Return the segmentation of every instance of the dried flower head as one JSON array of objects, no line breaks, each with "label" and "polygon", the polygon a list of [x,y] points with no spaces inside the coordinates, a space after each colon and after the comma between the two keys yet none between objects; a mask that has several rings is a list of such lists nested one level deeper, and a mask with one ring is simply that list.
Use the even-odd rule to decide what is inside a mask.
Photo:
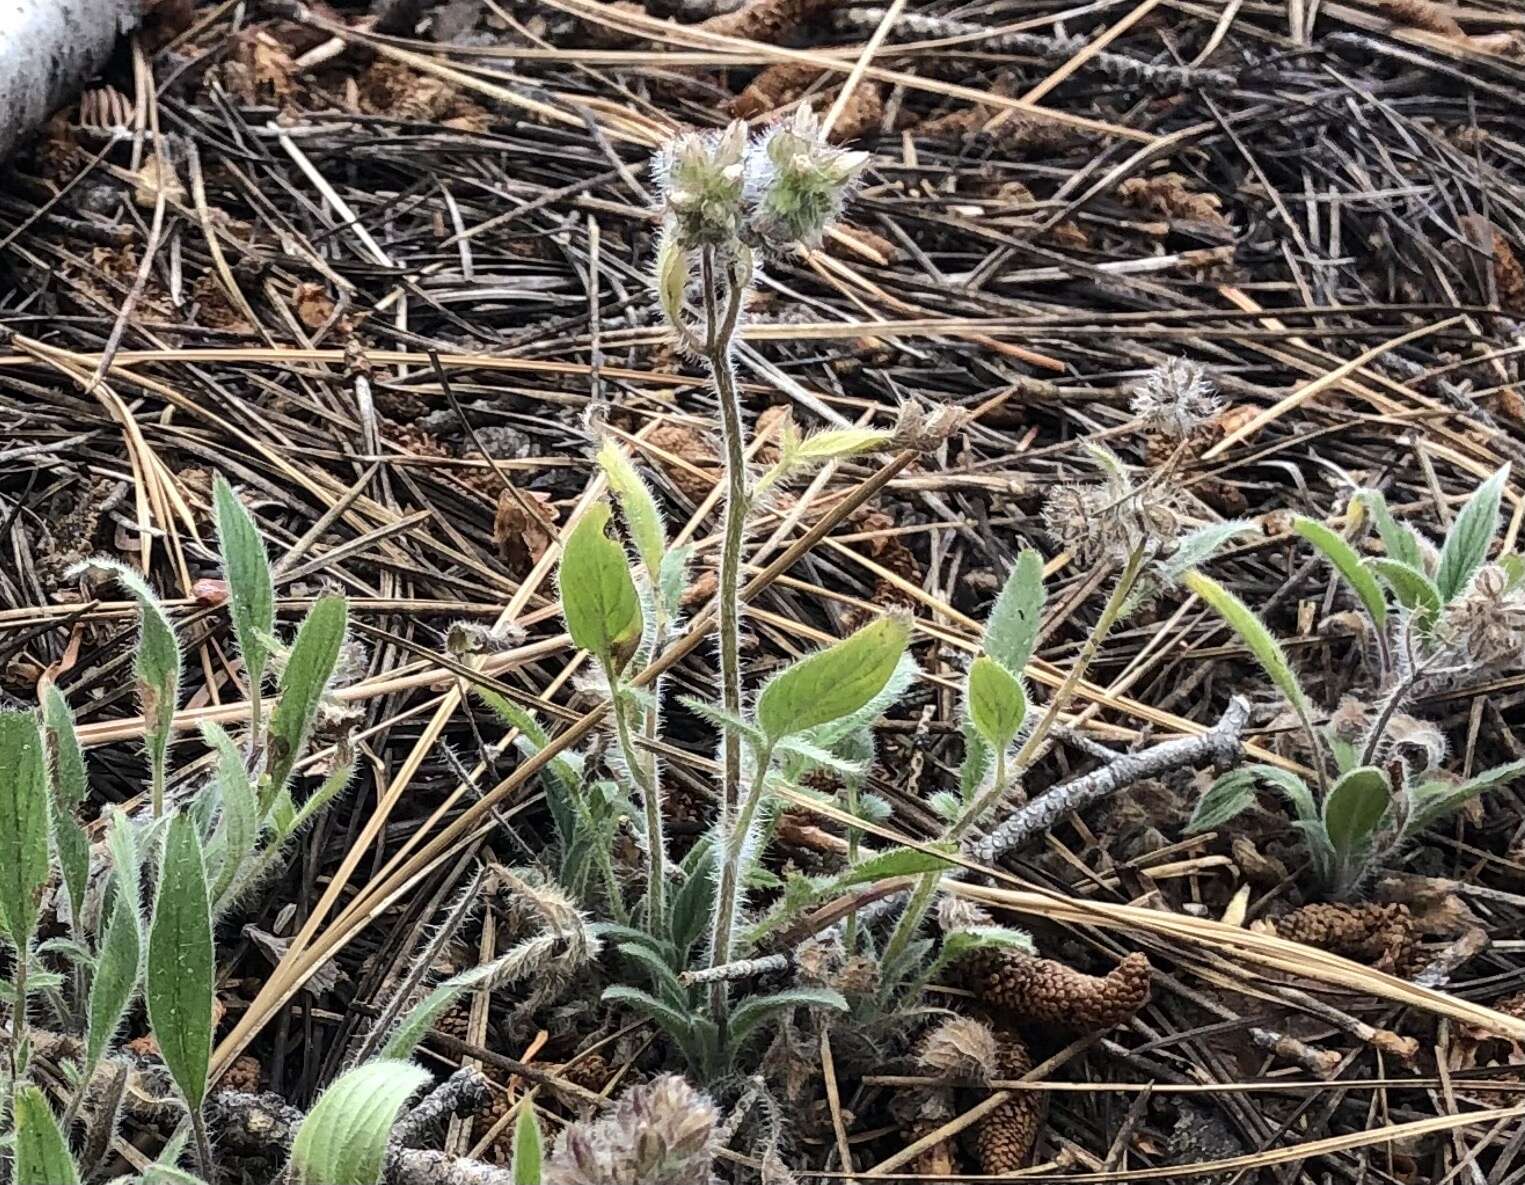
[{"label": "dried flower head", "polygon": [[564,1131],[544,1168],[545,1185],[703,1185],[711,1180],[718,1112],[713,1102],[678,1075],[664,1075],[649,1083],[628,1089],[613,1110],[600,1117],[572,1124]]},{"label": "dried flower head", "polygon": [[926,452],[931,451],[941,446],[963,427],[967,418],[963,410],[948,404],[937,404],[929,407],[920,400],[912,398],[900,406],[889,447]]},{"label": "dried flower head", "polygon": [[656,157],[655,170],[666,199],[666,209],[671,221],[673,241],[679,249],[707,245],[728,245],[738,240],[744,220],[743,194],[746,184],[748,140],[745,123],[736,120],[722,132],[688,132],[671,141]]},{"label": "dried flower head", "polygon": [[1356,696],[1347,695],[1343,697],[1335,710],[1329,717],[1329,727],[1334,736],[1341,741],[1353,744],[1361,740],[1368,732],[1370,721],[1367,705]]},{"label": "dried flower head", "polygon": [[943,895],[938,902],[936,915],[939,927],[944,934],[971,930],[992,925],[994,920],[988,912],[974,902],[950,895]]},{"label": "dried flower head", "polygon": [[1145,422],[1145,427],[1176,439],[1183,439],[1217,415],[1223,406],[1214,387],[1199,364],[1185,359],[1172,358],[1153,368],[1135,389],[1131,406],[1133,413]]},{"label": "dried flower head", "polygon": [[748,159],[748,190],[753,206],[751,230],[764,245],[777,249],[799,244],[813,247],[836,218],[870,154],[844,150],[824,143],[814,110],[802,104],[789,122],[773,129],[755,145]]},{"label": "dried flower head", "polygon": [[1139,549],[1153,555],[1171,546],[1180,530],[1176,487],[1164,476],[1135,487],[1121,461],[1108,450],[1093,446],[1091,451],[1103,474],[1103,482],[1087,485],[1062,485],[1055,488],[1044,502],[1043,515],[1046,530],[1061,547],[1071,552],[1081,563],[1093,563],[1107,556],[1125,556]]},{"label": "dried flower head", "polygon": [[1384,739],[1386,750],[1420,772],[1432,770],[1441,765],[1448,753],[1448,743],[1442,731],[1434,724],[1400,712],[1393,714],[1388,722]]},{"label": "dried flower head", "polygon": [[999,1048],[996,1036],[989,1026],[972,1018],[954,1017],[943,1021],[928,1033],[918,1052],[918,1061],[923,1068],[933,1073],[963,1079],[987,1081],[998,1076]]},{"label": "dried flower head", "polygon": [[1499,667],[1520,665],[1525,659],[1525,586],[1512,582],[1507,571],[1498,564],[1487,564],[1478,571],[1466,592],[1448,607],[1443,624],[1446,632],[1469,661],[1479,667]]}]

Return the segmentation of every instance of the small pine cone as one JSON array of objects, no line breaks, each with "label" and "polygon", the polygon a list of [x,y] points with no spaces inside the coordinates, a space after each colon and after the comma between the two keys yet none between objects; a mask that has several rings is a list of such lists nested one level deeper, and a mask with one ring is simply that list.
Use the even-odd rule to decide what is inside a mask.
[{"label": "small pine cone", "polygon": [[470,1018],[470,1003],[457,1003],[437,1019],[434,1027],[439,1033],[464,1041],[469,1040]]},{"label": "small pine cone", "polygon": [[216,1088],[219,1092],[228,1091],[255,1094],[262,1090],[263,1068],[258,1059],[250,1055],[242,1055],[236,1059],[218,1081]]},{"label": "small pine cone", "polygon": [[[955,1146],[952,1141],[945,1139],[927,1149],[910,1162],[908,1169],[915,1174],[934,1177],[953,1175],[960,1167],[957,1162]],[[908,1144],[921,1140],[944,1125],[952,1116],[927,1116],[917,1117],[905,1130],[905,1138]]]},{"label": "small pine cone", "polygon": [[[1036,1144],[1040,1119],[1041,1098],[1034,1092],[1020,1091],[983,1118],[975,1127],[973,1141],[982,1174],[999,1175],[1013,1173],[1025,1167]],[[1000,1038],[1000,1077],[1007,1079],[1020,1078],[1034,1067],[1028,1048],[1014,1033],[1006,1032]]]},{"label": "small pine cone", "polygon": [[1373,965],[1381,970],[1402,971],[1412,960],[1416,946],[1415,926],[1407,906],[1396,903],[1333,904],[1318,903],[1304,906],[1274,920],[1274,931],[1280,937]]},{"label": "small pine cone", "polygon": [[[477,1112],[473,1129],[473,1140],[479,1140],[486,1136],[507,1112],[511,1102],[509,1094],[501,1089],[493,1089],[488,1092],[486,1104]],[[513,1124],[506,1126],[494,1139],[486,1153],[493,1162],[501,1165],[510,1163],[513,1149]]]},{"label": "small pine cone", "polygon": [[1127,956],[1104,977],[1090,976],[1059,962],[1008,949],[985,948],[961,962],[969,984],[983,1002],[1023,1020],[1060,1024],[1085,1032],[1105,1030],[1130,1020],[1150,999],[1151,969],[1146,955],[1136,952]]},{"label": "small pine cone", "polygon": [[601,1091],[611,1078],[611,1069],[603,1054],[593,1053],[578,1058],[562,1068],[559,1076],[576,1085],[595,1093]]}]

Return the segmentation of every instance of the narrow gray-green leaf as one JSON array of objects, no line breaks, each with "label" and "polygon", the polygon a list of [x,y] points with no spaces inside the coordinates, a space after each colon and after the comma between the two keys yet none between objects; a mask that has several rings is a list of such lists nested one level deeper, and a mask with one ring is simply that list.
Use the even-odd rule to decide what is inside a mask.
[{"label": "narrow gray-green leaf", "polygon": [[108,818],[107,833],[107,844],[118,893],[125,894],[135,912],[141,909],[142,904],[141,865],[136,830],[127,815],[118,807],[113,807]]},{"label": "narrow gray-green leaf", "polygon": [[639,595],[633,580],[624,548],[605,532],[612,511],[606,503],[596,503],[585,512],[566,540],[558,573],[561,607],[575,645],[621,668],[638,643],[642,630],[642,615]]},{"label": "narrow gray-green leaf", "polygon": [[292,1144],[291,1164],[295,1185],[378,1185],[391,1132],[404,1103],[430,1080],[426,1070],[405,1061],[379,1060],[360,1065],[341,1076],[325,1090],[302,1123]]},{"label": "narrow gray-green leaf", "polygon": [[119,881],[110,916],[106,925],[89,993],[87,1011],[86,1065],[92,1067],[97,1064],[115,1036],[137,989],[141,964],[141,924],[136,905]]},{"label": "narrow gray-green leaf", "polygon": [[17,1087],[14,1098],[14,1185],[79,1185],[79,1174],[60,1125],[44,1095],[36,1086],[25,1084]]},{"label": "narrow gray-green leaf", "polygon": [[27,949],[36,929],[42,891],[50,875],[48,794],[43,739],[31,712],[0,712],[0,926],[18,951]]},{"label": "narrow gray-green leaf", "polygon": [[403,1059],[409,1057],[438,1021],[463,994],[490,981],[500,968],[500,963],[495,961],[470,968],[436,985],[426,997],[414,1006],[403,1016],[382,1047],[379,1054],[382,1058]]},{"label": "narrow gray-green leaf", "polygon": [[178,641],[171,622],[153,591],[135,569],[111,559],[97,558],[76,566],[75,571],[95,567],[111,572],[139,603],[141,631],[135,658],[137,689],[144,721],[145,741],[152,757],[162,762],[178,697],[181,659]]},{"label": "narrow gray-green leaf", "polygon": [[214,721],[204,721],[201,727],[203,737],[217,754],[216,777],[221,794],[221,825],[217,836],[222,858],[211,892],[214,909],[222,903],[229,889],[235,884],[240,870],[253,853],[258,840],[261,827],[257,797],[248,772],[243,753],[224,729]]},{"label": "narrow gray-green leaf", "polygon": [[84,896],[89,873],[90,843],[74,812],[88,793],[88,776],[83,753],[66,699],[56,685],[50,683],[43,697],[43,726],[52,786],[52,830],[63,882],[68,895],[71,918],[76,929],[81,924]]},{"label": "narrow gray-green leaf", "polygon": [[1436,572],[1435,583],[1443,604],[1448,604],[1465,589],[1473,574],[1485,561],[1496,532],[1500,501],[1510,468],[1507,463],[1480,485],[1458,515],[1443,544]]},{"label": "narrow gray-green leaf", "polygon": [[1351,587],[1379,631],[1385,627],[1387,612],[1386,600],[1377,580],[1348,542],[1323,524],[1305,517],[1299,517],[1294,524],[1294,529],[1317,548]]},{"label": "narrow gray-green leaf", "polygon": [[650,490],[626,454],[613,439],[605,441],[598,455],[598,460],[607,478],[610,488],[619,502],[627,528],[639,558],[654,585],[660,581],[666,544],[666,534],[662,515]]},{"label": "narrow gray-green leaf", "polygon": [[1366,844],[1380,823],[1389,806],[1391,793],[1386,773],[1376,766],[1363,766],[1352,770],[1341,777],[1330,791],[1323,808],[1324,827],[1329,840],[1338,853],[1356,852]]},{"label": "narrow gray-green leaf", "polygon": [[824,988],[795,988],[768,995],[755,995],[744,998],[731,1015],[728,1032],[733,1041],[740,1042],[768,1018],[783,1010],[798,1007],[812,1007],[841,1012],[849,1011],[846,999],[836,990]]},{"label": "narrow gray-green leaf", "polygon": [[894,673],[909,639],[909,626],[897,618],[885,617],[869,624],[847,638],[794,664],[773,678],[763,688],[756,707],[756,721],[770,739],[779,739],[852,714],[878,694]]},{"label": "narrow gray-green leaf", "polygon": [[268,657],[265,640],[275,629],[275,590],[264,541],[251,515],[224,478],[219,474],[214,479],[213,492],[219,542],[229,594],[229,605],[236,638],[250,682],[256,687],[263,676]]},{"label": "narrow gray-green leaf", "polygon": [[1525,776],[1525,761],[1515,761],[1485,770],[1458,784],[1434,781],[1419,784],[1408,791],[1409,804],[1408,815],[1403,828],[1405,836],[1412,836],[1432,823],[1456,810],[1481,794]]},{"label": "narrow gray-green leaf", "polygon": [[1207,792],[1199,799],[1186,829],[1187,835],[1210,830],[1232,820],[1255,802],[1255,776],[1251,770],[1233,770],[1219,778]]},{"label": "narrow gray-green leaf", "polygon": [[1244,520],[1231,520],[1223,522],[1206,524],[1181,536],[1168,556],[1158,562],[1158,570],[1168,581],[1174,583],[1187,571],[1206,562],[1236,536],[1260,530],[1255,523]]},{"label": "narrow gray-green leaf", "polygon": [[1309,711],[1307,698],[1295,676],[1280,645],[1254,612],[1235,595],[1197,569],[1183,575],[1183,584],[1212,607],[1240,637],[1262,668],[1295,709],[1306,718]]},{"label": "narrow gray-green leaf", "polygon": [[966,705],[970,718],[984,740],[996,751],[1004,751],[1019,733],[1025,719],[1027,708],[1026,694],[1019,679],[1007,668],[992,658],[983,655],[975,659],[968,673]]},{"label": "narrow gray-green leaf", "polygon": [[347,623],[347,602],[342,596],[328,595],[317,599],[302,623],[282,671],[280,682],[280,699],[270,721],[268,768],[269,788],[262,807],[268,809],[271,796],[284,786],[307,741],[321,699],[332,677],[344,640]]},{"label": "narrow gray-green leaf", "polygon": [[1364,564],[1391,589],[1399,604],[1412,613],[1422,628],[1426,628],[1437,619],[1442,606],[1442,598],[1435,584],[1417,568],[1396,560],[1385,558],[1368,558]]},{"label": "narrow gray-green leaf", "polygon": [[164,1060],[189,1107],[199,1108],[205,1098],[212,1041],[215,966],[210,906],[200,841],[191,815],[182,811],[172,818],[166,835],[147,951],[146,996],[149,1021]]},{"label": "narrow gray-green leaf", "polygon": [[523,1103],[515,1125],[511,1164],[512,1185],[542,1185],[542,1144],[540,1130],[535,1118],[533,1105],[528,1098]]},{"label": "narrow gray-green leaf", "polygon": [[1394,520],[1383,494],[1374,488],[1360,491],[1357,498],[1370,512],[1387,553],[1387,558],[1410,566],[1422,572],[1424,568],[1423,552],[1412,529]]},{"label": "narrow gray-green leaf", "polygon": [[1032,549],[1022,549],[987,618],[982,650],[1013,674],[1020,674],[1030,659],[1036,641],[1044,604],[1043,563],[1040,555]]}]

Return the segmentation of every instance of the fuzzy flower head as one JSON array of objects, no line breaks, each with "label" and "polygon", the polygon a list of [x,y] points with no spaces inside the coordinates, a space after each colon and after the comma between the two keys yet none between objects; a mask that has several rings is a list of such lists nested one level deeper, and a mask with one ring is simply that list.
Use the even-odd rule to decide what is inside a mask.
[{"label": "fuzzy flower head", "polygon": [[1499,564],[1489,564],[1479,569],[1467,591],[1447,608],[1443,626],[1465,658],[1479,668],[1497,668],[1518,665],[1525,660],[1525,584],[1512,579],[1508,571]]},{"label": "fuzzy flower head", "polygon": [[925,1069],[941,1075],[985,1081],[997,1077],[1000,1053],[995,1033],[984,1023],[968,1017],[953,1017],[942,1022],[928,1033],[917,1053],[918,1062]]},{"label": "fuzzy flower head", "polygon": [[721,132],[686,133],[671,141],[656,158],[656,175],[664,192],[674,245],[681,249],[707,245],[726,245],[738,240],[745,216],[743,196],[746,185],[748,139],[745,123],[736,120]]},{"label": "fuzzy flower head", "polygon": [[815,114],[808,106],[799,106],[789,122],[770,131],[753,149],[748,162],[748,188],[753,206],[751,229],[764,245],[777,250],[795,244],[816,246],[827,229],[837,218],[870,154],[844,150],[824,143]]},{"label": "fuzzy flower head", "polygon": [[1057,543],[1083,563],[1094,563],[1110,556],[1126,556],[1139,549],[1154,555],[1172,546],[1181,526],[1176,508],[1177,490],[1167,479],[1135,486],[1120,460],[1105,448],[1091,447],[1092,455],[1104,479],[1094,484],[1058,486],[1052,490],[1044,504],[1043,517],[1046,530]]},{"label": "fuzzy flower head", "polygon": [[1176,439],[1184,439],[1219,413],[1223,404],[1201,366],[1186,359],[1173,358],[1153,368],[1134,391],[1131,407],[1134,414],[1143,420],[1146,428]]},{"label": "fuzzy flower head", "polygon": [[718,1111],[711,1101],[678,1075],[663,1075],[650,1083],[628,1089],[613,1110],[596,1119],[574,1123],[564,1131],[545,1167],[545,1185],[707,1185],[712,1179]]}]

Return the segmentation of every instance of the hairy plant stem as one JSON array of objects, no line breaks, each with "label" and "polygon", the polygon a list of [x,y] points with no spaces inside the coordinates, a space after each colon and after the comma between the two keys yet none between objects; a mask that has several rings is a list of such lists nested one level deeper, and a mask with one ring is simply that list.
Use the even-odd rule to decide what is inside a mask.
[{"label": "hairy plant stem", "polygon": [[648,766],[634,745],[624,703],[620,699],[620,678],[609,661],[603,665],[612,700],[612,712],[621,753],[643,799],[646,830],[648,881],[646,908],[647,931],[654,936],[658,934],[666,916],[665,899],[665,844],[661,806],[653,777],[656,763],[654,753]]},{"label": "hairy plant stem", "polygon": [[25,1048],[27,1029],[27,1006],[28,990],[27,979],[31,946],[30,939],[19,942],[16,951],[16,961],[13,977],[14,994],[13,1039],[9,1044],[9,1066],[12,1089],[20,1082],[21,1062],[20,1052]]},{"label": "hairy plant stem", "polygon": [[[1129,554],[1122,573],[1082,651],[1061,684],[1039,722],[1009,765],[1004,751],[996,754],[996,770],[990,786],[976,796],[945,829],[942,838],[956,841],[1021,779],[1036,756],[1123,610],[1143,568],[1144,550],[1138,547]],[[942,872],[929,872],[919,880],[894,927],[884,953],[881,965],[890,971],[921,928],[942,878]]]},{"label": "hairy plant stem", "polygon": [[197,1158],[203,1175],[208,1182],[216,1179],[216,1174],[205,1116],[202,1107],[190,1107],[189,1112],[191,1125],[197,1150]]},{"label": "hairy plant stem", "polygon": [[252,762],[263,748],[261,735],[263,719],[263,711],[262,694],[263,670],[256,672],[248,672],[249,682],[250,723],[249,742],[249,755]]},{"label": "hairy plant stem", "polygon": [[156,820],[163,818],[166,781],[166,747],[155,743],[150,748],[151,798],[153,816]]},{"label": "hairy plant stem", "polygon": [[[767,775],[772,759],[772,747],[768,746],[756,753],[757,763],[751,787],[724,842],[715,907],[711,969],[728,963],[730,948],[740,892],[741,866],[746,847],[746,839],[765,791]],[[721,1024],[724,1012],[724,979],[711,986],[711,1001],[713,1010],[716,987],[720,989],[721,1004],[712,1019]],[[722,948],[726,957],[717,957]]]},{"label": "hairy plant stem", "polygon": [[[740,664],[740,573],[748,500],[744,432],[732,353],[745,285],[739,259],[725,259],[724,309],[715,247],[704,247],[701,257],[701,281],[706,319],[706,356],[720,413],[727,486],[717,597],[717,630],[721,661],[721,700],[723,709],[733,717],[742,715],[742,694]],[[739,879],[740,841],[745,833],[736,819],[741,783],[741,738],[728,728],[722,731],[722,771],[720,825],[722,858],[721,885],[712,932],[711,967],[729,962],[734,904],[724,891],[728,881],[733,890]],[[710,988],[712,1020],[722,1024],[726,1006],[726,985],[721,981]]]}]

